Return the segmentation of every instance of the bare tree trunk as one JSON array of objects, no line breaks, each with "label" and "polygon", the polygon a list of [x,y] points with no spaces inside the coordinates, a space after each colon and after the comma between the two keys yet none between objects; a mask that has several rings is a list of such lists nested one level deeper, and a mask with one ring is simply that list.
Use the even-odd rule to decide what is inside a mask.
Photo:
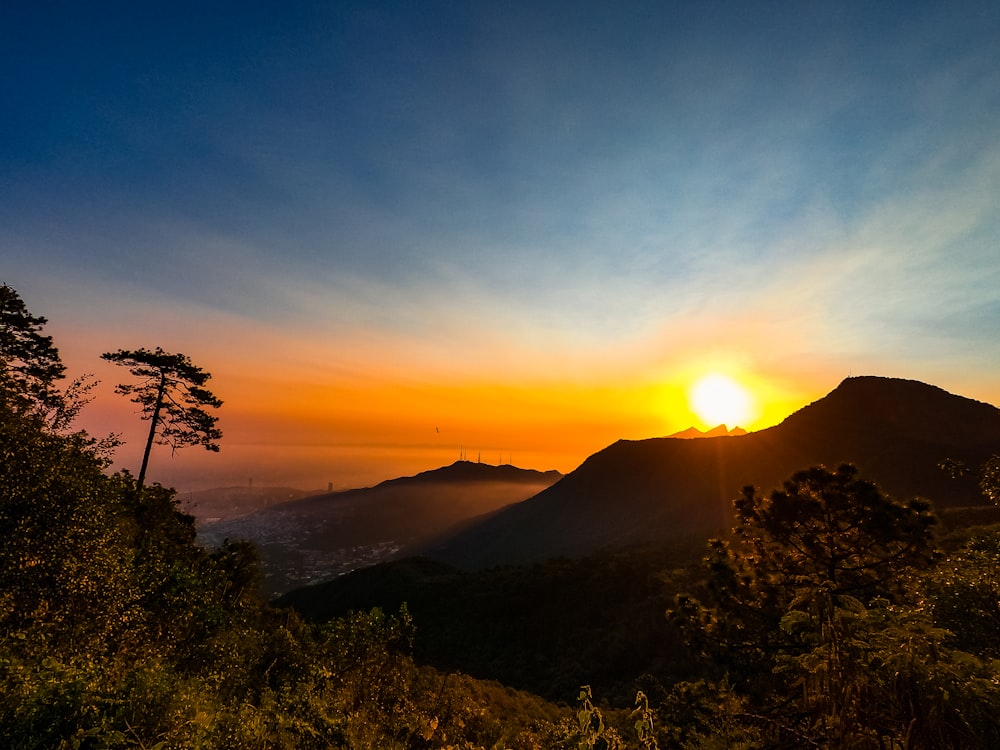
[{"label": "bare tree trunk", "polygon": [[157,395],[157,399],[150,422],[150,428],[147,439],[140,470],[137,481],[137,488],[136,492],[137,498],[141,496],[150,455],[155,436],[166,387],[166,377],[165,373],[161,373],[161,379]]}]

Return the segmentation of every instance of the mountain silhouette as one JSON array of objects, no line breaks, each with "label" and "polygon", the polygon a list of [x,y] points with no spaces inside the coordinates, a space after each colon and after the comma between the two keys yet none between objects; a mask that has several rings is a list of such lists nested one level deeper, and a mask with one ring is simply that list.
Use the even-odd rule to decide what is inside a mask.
[{"label": "mountain silhouette", "polygon": [[459,460],[450,466],[380,483],[374,487],[320,494],[272,506],[240,517],[199,525],[199,540],[212,547],[226,539],[254,541],[260,553],[267,594],[277,594],[299,585],[326,579],[359,567],[372,565],[407,551],[415,545],[423,545],[464,523],[534,495],[562,477],[557,471],[542,472],[506,465],[498,466]]},{"label": "mountain silhouette", "polygon": [[686,438],[684,439],[728,436],[738,436],[747,434],[747,431],[738,426],[734,427],[730,431],[724,423],[704,432],[692,426],[682,431],[670,435],[667,437],[676,438]]},{"label": "mountain silhouette", "polygon": [[556,556],[578,556],[611,546],[725,532],[732,524],[732,501],[747,484],[769,492],[798,470],[813,465],[856,464],[862,476],[877,483],[886,492],[903,500],[921,496],[944,508],[986,504],[972,477],[952,479],[938,465],[950,457],[976,466],[1000,450],[1000,409],[916,381],[875,377],[851,377],[825,397],[797,411],[775,427],[739,436],[707,437],[702,439],[662,438],[617,442],[588,458],[579,468],[536,496],[505,509],[426,552],[450,563],[471,567],[528,562]]}]

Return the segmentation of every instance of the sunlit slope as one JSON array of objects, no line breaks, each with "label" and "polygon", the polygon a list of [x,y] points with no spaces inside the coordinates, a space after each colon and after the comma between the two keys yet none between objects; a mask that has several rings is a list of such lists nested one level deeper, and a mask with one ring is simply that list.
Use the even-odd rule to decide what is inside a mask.
[{"label": "sunlit slope", "polygon": [[460,461],[452,465],[413,476],[386,481],[374,487],[319,495],[289,502],[228,521],[204,525],[198,530],[203,541],[215,545],[226,539],[245,539],[255,542],[261,554],[268,594],[280,593],[291,588],[379,562],[435,538],[458,525],[534,495],[562,477],[557,471],[545,472]]},{"label": "sunlit slope", "polygon": [[1000,411],[997,407],[950,394],[940,388],[914,381],[873,377],[846,379],[829,395],[803,408],[773,428],[741,436],[689,440],[670,438],[617,442],[587,459],[579,468],[539,495],[513,506],[431,550],[431,554],[457,564],[471,566],[522,562],[562,555],[580,555],[611,545],[717,533],[729,528],[732,501],[747,483],[770,490],[797,470],[812,465],[851,462],[891,494],[904,499],[920,495],[933,501],[939,508],[984,504],[973,479],[952,480],[938,466],[948,457],[975,464],[1000,451]]}]

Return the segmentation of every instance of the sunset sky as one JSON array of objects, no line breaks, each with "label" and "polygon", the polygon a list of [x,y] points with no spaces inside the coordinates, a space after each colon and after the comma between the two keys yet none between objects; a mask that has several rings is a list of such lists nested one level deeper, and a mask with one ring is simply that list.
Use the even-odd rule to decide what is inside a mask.
[{"label": "sunset sky", "polygon": [[0,275],[47,325],[72,374],[95,373],[103,386],[81,421],[93,433],[124,432],[117,465],[137,468],[144,429],[129,403],[110,392],[128,373],[98,359],[102,351],[145,346],[183,352],[212,374],[224,437],[219,455],[192,448],[154,456],[150,477],[185,489],[234,484],[358,487],[468,458],[566,472],[609,443],[707,427],[688,404],[688,390],[704,374],[724,374],[750,390],[749,430],[773,425],[853,373],[913,378],[995,405],[1000,397],[1000,2],[983,2],[291,2],[39,2],[0,5]]}]

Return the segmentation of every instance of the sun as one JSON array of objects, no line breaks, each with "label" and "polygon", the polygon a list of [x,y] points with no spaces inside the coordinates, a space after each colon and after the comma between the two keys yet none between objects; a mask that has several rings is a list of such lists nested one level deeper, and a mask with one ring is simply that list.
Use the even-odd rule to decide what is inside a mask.
[{"label": "sun", "polygon": [[745,426],[752,416],[752,399],[746,388],[727,376],[714,373],[703,377],[693,384],[688,393],[690,407],[706,427],[714,427],[722,424],[728,427]]}]

